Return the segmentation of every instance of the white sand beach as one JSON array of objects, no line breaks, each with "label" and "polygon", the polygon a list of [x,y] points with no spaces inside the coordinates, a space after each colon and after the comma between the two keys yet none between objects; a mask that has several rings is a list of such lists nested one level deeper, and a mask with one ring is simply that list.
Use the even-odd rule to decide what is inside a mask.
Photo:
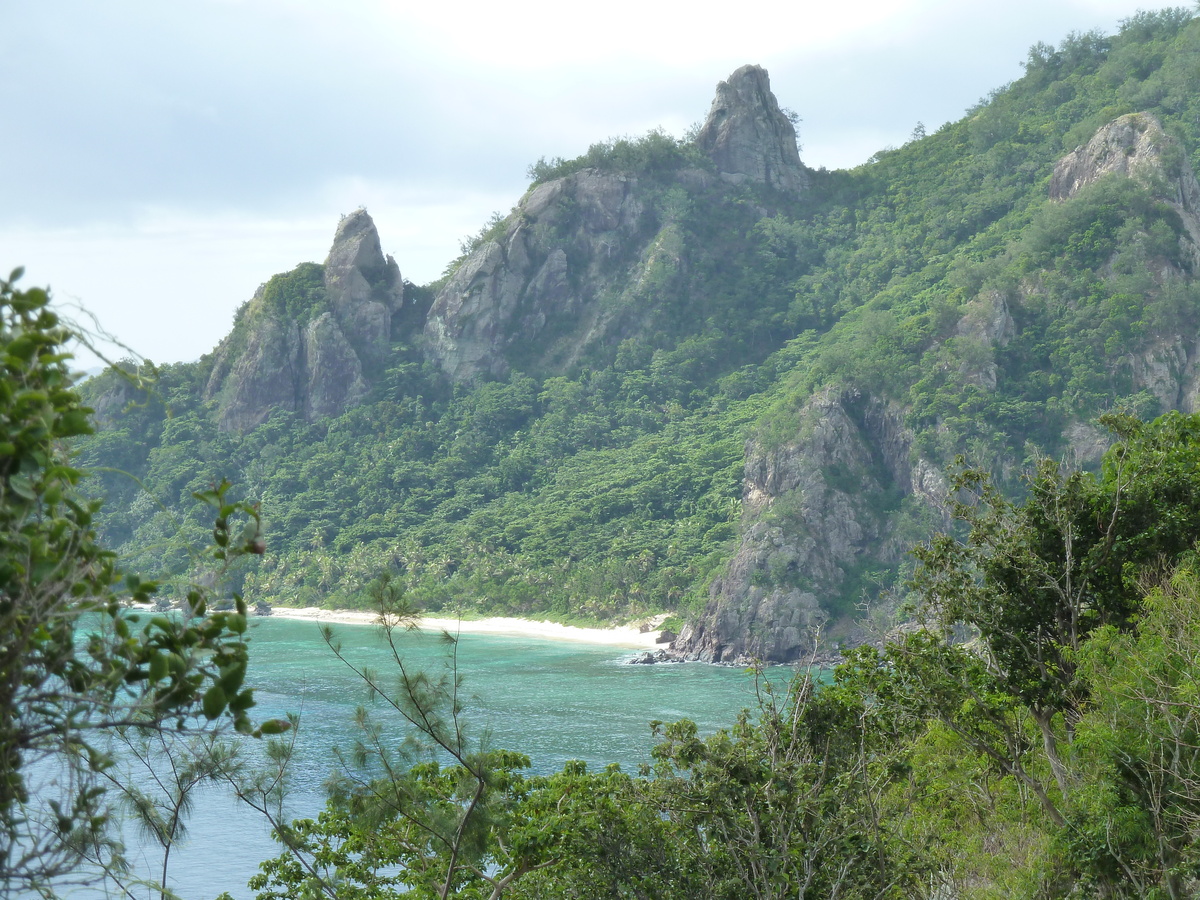
[{"label": "white sand beach", "polygon": [[[421,617],[419,628],[424,631],[447,631],[452,634],[496,634],[644,649],[654,649],[660,632],[657,627],[643,633],[635,626],[607,628],[587,628],[508,617],[496,617],[474,620],[462,620],[450,618]],[[303,608],[276,606],[272,608],[272,616],[334,624],[374,624],[377,617],[375,613],[347,610],[329,610],[317,607]]]}]

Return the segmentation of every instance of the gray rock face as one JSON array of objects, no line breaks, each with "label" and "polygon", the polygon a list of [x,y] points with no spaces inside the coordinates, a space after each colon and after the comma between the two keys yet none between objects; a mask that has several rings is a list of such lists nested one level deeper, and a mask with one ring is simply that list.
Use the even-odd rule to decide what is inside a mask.
[{"label": "gray rock face", "polygon": [[240,314],[234,329],[216,349],[205,395],[216,407],[218,421],[224,430],[246,431],[264,422],[275,409],[303,412],[307,419],[338,415],[362,401],[370,388],[366,374],[386,362],[393,336],[393,323],[404,307],[403,283],[396,262],[382,253],[377,229],[364,209],[341,219],[324,269],[325,303],[308,321],[298,321],[279,309],[268,309],[263,287]]},{"label": "gray rock face", "polygon": [[737,69],[726,81],[720,82],[709,114],[697,138],[697,144],[710,156],[724,179],[734,181],[741,179],[767,184],[780,190],[794,192],[802,190],[808,185],[808,175],[801,163],[796,142],[796,132],[791,122],[781,110],[771,90],[767,71],[760,66],[748,65]]},{"label": "gray rock face", "polygon": [[[637,311],[649,308],[664,285],[674,284],[686,267],[681,235],[669,212],[655,207],[652,192],[633,175],[586,169],[532,188],[504,224],[503,231],[466,258],[434,299],[423,329],[423,349],[454,381],[482,375],[502,376],[516,359],[522,367],[556,372],[568,368],[598,341],[623,336],[636,329]],[[750,180],[794,193],[807,185],[807,173],[799,159],[794,128],[771,94],[767,72],[758,66],[745,66],[719,85],[713,108],[697,142],[715,161],[720,177],[693,167],[672,173],[672,189],[690,193],[707,191],[724,181]]]},{"label": "gray rock face", "polygon": [[366,365],[379,364],[386,359],[392,337],[392,322],[404,306],[403,282],[395,259],[383,255],[377,230],[366,210],[360,209],[340,220],[325,267],[325,282],[333,315],[347,340]]},{"label": "gray rock face", "polygon": [[[1200,270],[1200,185],[1179,142],[1164,132],[1158,120],[1147,112],[1123,115],[1099,129],[1087,144],[1058,160],[1050,184],[1050,198],[1065,202],[1087,186],[1108,175],[1121,175],[1134,179],[1172,207],[1178,215],[1186,233],[1181,238],[1181,250],[1194,271]],[[1159,401],[1161,411],[1176,409],[1191,413],[1200,408],[1200,335],[1192,334],[1164,335],[1124,357],[1135,388],[1149,392]],[[1080,461],[1096,462],[1108,442],[1108,436],[1081,422],[1068,429],[1068,441]],[[1160,286],[1180,274],[1169,265],[1166,270],[1149,273]]]},{"label": "gray rock face", "polygon": [[310,421],[322,417],[338,415],[361,401],[370,389],[362,376],[362,363],[331,313],[326,312],[308,324],[303,336],[305,382],[302,394],[306,419]]},{"label": "gray rock face", "polygon": [[[587,169],[535,187],[521,202],[499,238],[481,245],[465,260],[435,298],[424,327],[425,352],[457,381],[482,373],[501,375],[508,367],[506,356],[511,350],[542,359],[552,358],[557,350],[564,363],[603,325],[596,298],[608,281],[607,263],[623,256],[639,243],[647,220],[635,177]],[[570,335],[558,349],[545,340],[548,332]]]},{"label": "gray rock face", "polygon": [[714,582],[704,615],[685,626],[672,648],[677,655],[712,662],[792,662],[812,652],[824,618],[818,599],[838,592],[847,584],[848,571],[872,562],[891,564],[905,549],[887,540],[887,509],[900,496],[913,496],[936,507],[944,501],[945,485],[924,461],[910,462],[911,439],[894,409],[854,391],[830,390],[813,397],[802,412],[797,438],[777,448],[766,448],[752,441],[746,447],[743,494],[744,526],[740,546],[725,572]]},{"label": "gray rock face", "polygon": [[1145,113],[1133,113],[1118,118],[1098,130],[1087,145],[1079,147],[1056,163],[1050,186],[1050,198],[1062,201],[1075,195],[1081,188],[1109,174],[1116,173],[1132,177],[1144,178],[1163,174],[1162,157],[1164,148],[1173,141],[1163,132],[1161,126],[1153,116]]},{"label": "gray rock face", "polygon": [[955,334],[963,360],[962,371],[967,378],[987,390],[996,390],[998,371],[994,353],[995,349],[1006,346],[1015,334],[1015,324],[1004,296],[1000,292],[990,291],[972,300],[967,306],[962,317],[956,327]]},{"label": "gray rock face", "polygon": [[1194,267],[1200,267],[1200,185],[1177,141],[1165,133],[1157,119],[1148,113],[1132,113],[1120,117],[1099,129],[1089,142],[1058,161],[1051,180],[1050,197],[1057,200],[1069,199],[1084,187],[1107,175],[1116,173],[1130,177],[1151,188],[1179,214],[1189,239],[1184,248]]},{"label": "gray rock face", "polygon": [[[238,352],[232,347],[234,332],[218,346],[213,370],[206,391],[206,398],[217,401],[218,422],[223,430],[243,432],[261,424],[274,409],[294,410],[298,408],[299,386],[303,377],[303,350],[300,329],[296,323],[265,317],[247,331],[244,347]],[[261,288],[250,305],[262,297]]]}]

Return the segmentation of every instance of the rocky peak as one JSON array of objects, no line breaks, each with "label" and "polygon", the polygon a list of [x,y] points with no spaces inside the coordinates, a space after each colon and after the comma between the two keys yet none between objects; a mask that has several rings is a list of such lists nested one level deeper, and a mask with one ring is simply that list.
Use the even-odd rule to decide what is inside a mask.
[{"label": "rocky peak", "polygon": [[759,65],[746,65],[736,70],[727,81],[719,82],[709,114],[697,138],[697,144],[712,158],[723,178],[730,181],[748,180],[788,191],[799,191],[807,187],[808,178],[798,153],[795,130],[790,120],[781,110],[770,88],[768,72]]},{"label": "rocky peak", "polygon": [[376,269],[387,265],[387,259],[382,252],[378,231],[372,219],[365,209],[360,208],[341,219],[335,233],[333,243],[325,263],[326,269],[339,268]]},{"label": "rocky peak", "polygon": [[334,319],[366,367],[382,364],[387,356],[393,336],[393,320],[404,306],[404,288],[399,269],[394,259],[383,254],[376,226],[365,209],[361,208],[340,220],[325,266],[324,277]]},{"label": "rocky peak", "polygon": [[394,328],[406,300],[398,265],[382,252],[378,232],[368,213],[361,208],[340,221],[324,267],[309,266],[323,282],[324,297],[298,308],[271,297],[271,285],[303,279],[304,266],[261,287],[239,317],[234,330],[216,349],[205,397],[214,403],[219,423],[224,430],[243,431],[256,427],[277,408],[301,412],[308,419],[339,415],[362,401],[389,354]]}]

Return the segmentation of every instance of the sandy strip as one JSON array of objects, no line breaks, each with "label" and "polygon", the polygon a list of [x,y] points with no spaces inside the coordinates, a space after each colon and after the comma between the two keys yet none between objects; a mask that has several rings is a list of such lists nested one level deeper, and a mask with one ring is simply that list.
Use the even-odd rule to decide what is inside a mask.
[{"label": "sandy strip", "polygon": [[[637,627],[587,628],[508,617],[497,617],[475,620],[463,620],[447,618],[421,617],[419,628],[423,631],[447,631],[453,634],[495,634],[643,649],[654,649],[660,631],[656,628],[642,634]],[[271,614],[280,618],[316,621],[333,624],[374,624],[377,615],[369,612],[344,610],[328,610],[317,607],[302,608],[274,606]]]}]

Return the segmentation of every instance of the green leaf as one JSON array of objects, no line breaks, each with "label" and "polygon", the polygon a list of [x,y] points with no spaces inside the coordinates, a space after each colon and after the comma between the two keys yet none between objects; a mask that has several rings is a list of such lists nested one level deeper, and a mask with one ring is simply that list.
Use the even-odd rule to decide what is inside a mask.
[{"label": "green leaf", "polygon": [[227,700],[225,692],[219,684],[213,686],[206,691],[202,703],[203,714],[210,720],[217,718],[225,709],[227,704]]}]

